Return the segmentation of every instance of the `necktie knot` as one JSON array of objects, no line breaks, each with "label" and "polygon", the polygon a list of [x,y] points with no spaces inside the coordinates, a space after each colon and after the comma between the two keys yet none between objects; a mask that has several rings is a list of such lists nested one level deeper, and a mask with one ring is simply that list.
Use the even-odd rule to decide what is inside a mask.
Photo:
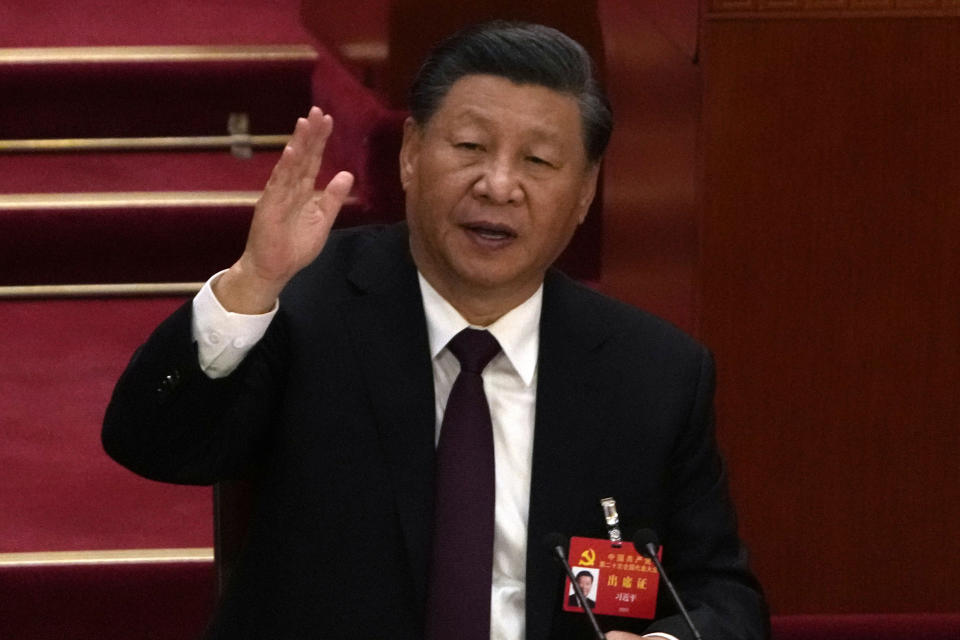
[{"label": "necktie knot", "polygon": [[468,327],[464,329],[450,340],[447,347],[459,361],[462,371],[479,374],[496,355],[502,349],[494,336],[486,330],[473,329]]}]

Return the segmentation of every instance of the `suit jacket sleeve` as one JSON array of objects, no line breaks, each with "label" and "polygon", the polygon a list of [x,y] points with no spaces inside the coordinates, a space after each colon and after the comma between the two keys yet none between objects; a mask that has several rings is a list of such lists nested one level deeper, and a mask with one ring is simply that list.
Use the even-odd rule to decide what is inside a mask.
[{"label": "suit jacket sleeve", "polygon": [[282,322],[275,320],[264,337],[230,376],[213,380],[201,370],[191,332],[191,305],[189,301],[162,323],[135,353],[116,386],[105,416],[102,437],[103,446],[110,456],[136,473],[151,479],[186,484],[209,484],[239,476],[252,464],[255,452],[264,445],[284,376]]},{"label": "suit jacket sleeve", "polygon": [[[709,352],[701,348],[699,380],[686,431],[679,438],[669,465],[670,503],[665,513],[663,559],[666,571],[674,582],[695,624],[704,638],[721,639],[761,639],[769,636],[768,613],[761,589],[749,567],[746,550],[738,536],[735,512],[729,493],[726,466],[717,446],[714,430],[714,364]],[[665,613],[645,631],[667,632],[681,639],[692,638],[691,632],[670,599],[667,588],[661,583],[658,612]]]}]

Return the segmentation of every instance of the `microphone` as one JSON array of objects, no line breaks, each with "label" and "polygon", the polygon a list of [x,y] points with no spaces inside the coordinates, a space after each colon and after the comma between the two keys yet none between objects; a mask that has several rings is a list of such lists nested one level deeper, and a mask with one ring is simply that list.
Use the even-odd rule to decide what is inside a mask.
[{"label": "microphone", "polygon": [[598,640],[605,640],[605,635],[601,630],[591,609],[588,605],[586,596],[583,592],[572,571],[567,561],[566,554],[567,537],[560,533],[555,532],[547,534],[544,538],[544,543],[549,549],[553,557],[558,561],[565,571],[569,579],[580,604],[589,620],[592,626]]},{"label": "microphone", "polygon": [[678,608],[696,640],[703,640],[689,615],[672,583],[669,579],[658,557],[657,552],[660,545],[657,534],[651,529],[644,528],[636,531],[631,539],[637,551],[646,557],[651,559],[660,575],[667,586],[673,600]]}]

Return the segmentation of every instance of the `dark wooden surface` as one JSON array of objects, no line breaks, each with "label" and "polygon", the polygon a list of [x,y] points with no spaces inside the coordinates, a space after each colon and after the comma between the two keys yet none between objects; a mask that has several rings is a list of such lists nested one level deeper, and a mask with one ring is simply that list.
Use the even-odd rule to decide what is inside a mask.
[{"label": "dark wooden surface", "polygon": [[815,19],[707,19],[703,28],[704,100],[704,204],[701,233],[701,335],[717,353],[720,379],[718,406],[722,438],[731,459],[744,530],[776,613],[960,611],[960,554],[955,547],[960,521],[960,72],[960,20],[955,18],[861,17],[854,13]]}]

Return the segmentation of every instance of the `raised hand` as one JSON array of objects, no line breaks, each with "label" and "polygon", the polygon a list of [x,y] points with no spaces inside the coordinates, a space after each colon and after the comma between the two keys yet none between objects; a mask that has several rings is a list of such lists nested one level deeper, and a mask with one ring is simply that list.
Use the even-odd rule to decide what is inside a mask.
[{"label": "raised hand", "polygon": [[321,165],[323,151],[333,127],[332,118],[314,106],[306,118],[298,119],[293,135],[274,168],[262,195],[256,205],[244,252],[238,261],[214,283],[214,292],[223,307],[229,311],[252,314],[268,311],[287,282],[301,269],[313,261],[323,248],[332,225],[353,184],[353,176],[347,172],[340,172],[333,177],[323,191],[315,191],[315,181]]}]

